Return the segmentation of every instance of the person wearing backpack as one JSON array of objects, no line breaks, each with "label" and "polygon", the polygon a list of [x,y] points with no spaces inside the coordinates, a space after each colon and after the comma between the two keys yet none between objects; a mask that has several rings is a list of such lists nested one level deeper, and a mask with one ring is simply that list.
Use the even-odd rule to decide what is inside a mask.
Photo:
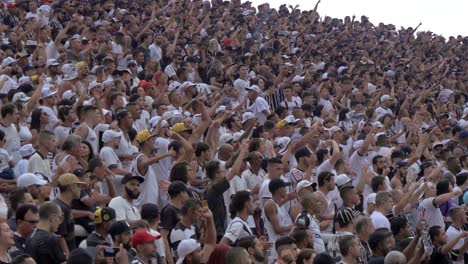
[{"label": "person wearing backpack", "polygon": [[247,222],[247,218],[253,214],[254,206],[252,201],[250,197],[250,192],[245,190],[242,191],[240,191],[233,195],[230,206],[230,212],[232,220],[226,229],[226,232],[220,242],[229,245],[234,245],[239,239],[250,236],[254,235],[253,231],[249,227]]}]

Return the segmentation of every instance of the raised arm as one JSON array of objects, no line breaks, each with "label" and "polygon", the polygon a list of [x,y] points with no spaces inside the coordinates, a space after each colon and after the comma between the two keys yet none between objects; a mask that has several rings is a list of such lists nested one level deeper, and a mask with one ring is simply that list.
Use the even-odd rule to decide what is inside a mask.
[{"label": "raised arm", "polygon": [[233,165],[231,169],[229,171],[226,176],[226,180],[229,181],[237,175],[240,175],[241,173],[241,169],[243,161],[248,149],[248,140],[243,140],[240,145],[239,148],[239,153],[236,160]]}]

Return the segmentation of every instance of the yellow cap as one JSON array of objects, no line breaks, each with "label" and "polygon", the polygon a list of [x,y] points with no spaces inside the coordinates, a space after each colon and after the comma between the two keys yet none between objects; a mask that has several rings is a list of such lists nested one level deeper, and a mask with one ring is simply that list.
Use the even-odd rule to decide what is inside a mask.
[{"label": "yellow cap", "polygon": [[190,129],[186,128],[186,127],[184,123],[176,123],[172,128],[173,131],[177,133],[184,132],[182,131],[187,131]]},{"label": "yellow cap", "polygon": [[59,176],[58,181],[59,185],[64,186],[68,186],[74,184],[85,184],[85,182],[80,181],[77,176],[71,173],[66,173]]},{"label": "yellow cap", "polygon": [[31,75],[31,80],[34,81],[38,80],[39,79],[39,75],[33,75],[32,77]]},{"label": "yellow cap", "polygon": [[83,61],[81,61],[76,64],[76,65],[78,68],[82,68],[87,65],[87,63]]},{"label": "yellow cap", "polygon": [[136,135],[136,139],[138,143],[142,143],[144,142],[155,135],[151,134],[148,130],[144,130],[142,131],[141,131]]},{"label": "yellow cap", "polygon": [[284,120],[282,120],[278,122],[277,121],[276,127],[279,129],[287,125],[288,123],[288,121],[283,119]]}]

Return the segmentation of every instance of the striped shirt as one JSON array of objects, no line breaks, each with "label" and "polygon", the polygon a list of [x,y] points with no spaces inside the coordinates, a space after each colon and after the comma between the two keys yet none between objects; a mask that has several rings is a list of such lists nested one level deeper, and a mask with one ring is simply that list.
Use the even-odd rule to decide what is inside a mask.
[{"label": "striped shirt", "polygon": [[272,111],[276,111],[275,110],[281,103],[284,99],[284,94],[281,88],[276,88],[274,92],[271,94],[267,94],[263,95],[264,99],[266,100]]}]

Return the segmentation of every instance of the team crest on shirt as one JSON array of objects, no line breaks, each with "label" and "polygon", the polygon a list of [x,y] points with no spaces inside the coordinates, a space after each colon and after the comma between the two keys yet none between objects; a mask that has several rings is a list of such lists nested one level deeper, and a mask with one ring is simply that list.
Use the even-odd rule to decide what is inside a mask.
[{"label": "team crest on shirt", "polygon": [[292,173],[292,175],[297,182],[301,181],[303,178],[302,173],[301,175],[300,171],[296,170],[293,170]]}]

